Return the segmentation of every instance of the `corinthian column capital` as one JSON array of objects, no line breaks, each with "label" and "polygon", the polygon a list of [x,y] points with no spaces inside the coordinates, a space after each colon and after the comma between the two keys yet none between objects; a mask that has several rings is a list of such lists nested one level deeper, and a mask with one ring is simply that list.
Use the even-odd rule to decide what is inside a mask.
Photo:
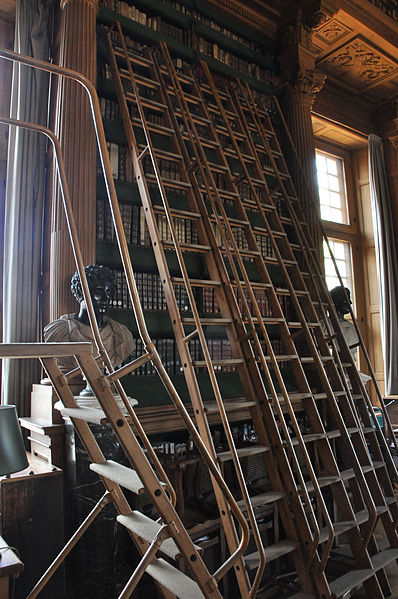
[{"label": "corinthian column capital", "polygon": [[318,72],[314,69],[299,69],[295,77],[293,77],[285,84],[285,89],[290,96],[292,102],[297,103],[301,103],[308,104],[311,108],[316,98],[316,94],[320,92],[324,85],[326,80],[326,75],[322,73]]}]

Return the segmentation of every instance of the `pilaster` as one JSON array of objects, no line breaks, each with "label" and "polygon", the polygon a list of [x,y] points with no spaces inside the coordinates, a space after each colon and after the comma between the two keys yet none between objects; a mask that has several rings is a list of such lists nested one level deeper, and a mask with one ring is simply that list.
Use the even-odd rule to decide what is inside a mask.
[{"label": "pilaster", "polygon": [[[96,143],[90,108],[86,93],[82,86],[73,81],[60,79],[57,92],[57,104],[56,129],[62,146],[67,178],[84,261],[86,265],[95,262]],[[96,14],[98,7],[98,0],[61,0],[60,65],[80,72],[94,82],[96,77]],[[70,292],[70,278],[76,269],[64,214],[61,196],[55,182],[54,186],[51,235],[50,276],[50,320],[56,319],[63,313],[74,311],[76,307]]]},{"label": "pilaster", "polygon": [[299,158],[299,162],[289,148],[285,148],[290,154],[289,164],[290,170],[314,244],[320,255],[321,251],[321,235],[319,225],[319,204],[315,157],[315,148],[311,117],[311,110],[317,94],[322,88],[327,77],[315,69],[315,54],[312,47],[311,36],[312,29],[324,18],[324,14],[318,10],[318,2],[316,7],[306,15],[302,9],[297,9],[292,18],[281,26],[280,38],[284,40],[284,44],[279,54],[279,59],[283,80],[281,88],[281,97],[293,141]]}]

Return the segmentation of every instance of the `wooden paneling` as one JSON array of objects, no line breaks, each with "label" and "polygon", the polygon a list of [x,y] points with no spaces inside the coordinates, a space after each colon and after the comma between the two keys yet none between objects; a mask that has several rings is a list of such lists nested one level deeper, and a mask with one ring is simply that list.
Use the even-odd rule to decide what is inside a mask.
[{"label": "wooden paneling", "polygon": [[[371,362],[375,371],[376,378],[383,394],[384,392],[384,370],[382,349],[381,345],[380,314],[377,280],[377,272],[375,254],[374,238],[369,186],[368,163],[367,148],[353,152],[353,164],[354,178],[356,182],[358,201],[358,211],[360,235],[360,249],[364,271],[364,295],[364,337]],[[376,396],[372,388],[370,388],[371,399],[376,402]],[[361,368],[365,369],[362,363]]]}]

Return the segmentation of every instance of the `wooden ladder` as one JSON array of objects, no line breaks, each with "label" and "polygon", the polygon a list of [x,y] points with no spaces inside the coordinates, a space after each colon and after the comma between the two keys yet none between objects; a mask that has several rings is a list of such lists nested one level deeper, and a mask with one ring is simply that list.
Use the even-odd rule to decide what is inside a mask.
[{"label": "wooden ladder", "polygon": [[[160,44],[160,52],[153,53],[158,75],[171,115],[183,117],[184,126],[174,123],[178,137],[188,134],[186,166],[202,192],[200,210],[202,222],[210,225],[216,223],[221,241],[221,252],[230,274],[230,292],[236,286],[242,294],[242,320],[250,325],[245,338],[237,337],[241,345],[250,338],[254,356],[245,360],[260,364],[273,398],[278,395],[272,385],[271,366],[289,414],[295,445],[303,454],[304,466],[300,474],[307,479],[304,485],[299,482],[299,496],[304,488],[313,493],[318,527],[313,528],[313,542],[307,563],[319,596],[340,597],[362,583],[368,595],[387,596],[391,591],[384,567],[398,558],[396,526],[397,522],[397,506],[387,464],[393,476],[396,471],[385,441],[374,427],[370,409],[357,409],[345,379],[346,365],[339,362],[336,352],[332,356],[328,344],[339,328],[337,318],[333,317],[334,331],[324,333],[325,316],[320,320],[308,290],[314,280],[314,267],[304,251],[301,256],[289,237],[289,225],[293,224],[297,238],[303,232],[297,215],[284,225],[275,200],[285,181],[290,182],[278,141],[269,119],[267,130],[255,116],[255,103],[242,107],[241,94],[218,93],[205,62],[199,65],[199,83],[192,72],[187,76],[177,74],[165,44]],[[265,283],[265,293],[284,348],[282,355],[275,355],[264,317],[259,308],[251,281],[253,263],[257,270],[253,280]],[[331,551],[336,538],[343,534],[347,537],[354,569],[339,577],[329,571]],[[302,408],[306,421],[306,431],[303,435],[285,383],[288,372],[293,374],[297,390],[302,396]],[[296,320],[287,320],[278,300],[275,265],[292,301]],[[383,528],[389,544],[387,549],[378,545],[374,530],[377,520]],[[306,283],[298,260],[305,258],[310,280]],[[289,213],[298,202],[292,191],[287,196]],[[226,213],[227,195],[232,199],[235,211],[232,217]],[[219,189],[217,174],[222,172],[224,189]],[[274,146],[271,151],[267,138],[272,130]],[[231,309],[234,305],[233,293],[226,294]],[[243,198],[242,184],[246,185],[250,196]],[[285,459],[279,464],[282,477],[285,470]],[[244,290],[249,295],[251,306],[246,305]],[[358,376],[355,372],[355,391],[359,391]],[[318,287],[321,280],[320,271],[315,270]],[[198,127],[206,128],[206,135],[198,133]],[[283,168],[277,166],[275,157],[281,159]],[[366,395],[358,407],[366,407]],[[295,515],[297,522],[303,512],[298,511]],[[352,356],[349,368],[354,371]],[[268,181],[275,185],[271,192]],[[209,141],[212,152],[209,161]],[[341,332],[337,340],[343,343]],[[280,362],[289,366],[281,369]],[[263,146],[260,160],[260,141]]]}]

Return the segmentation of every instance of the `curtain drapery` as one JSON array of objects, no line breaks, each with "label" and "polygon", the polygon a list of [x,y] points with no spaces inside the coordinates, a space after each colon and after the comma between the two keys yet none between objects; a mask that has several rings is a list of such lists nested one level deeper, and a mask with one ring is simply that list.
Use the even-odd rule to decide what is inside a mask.
[{"label": "curtain drapery", "polygon": [[376,260],[378,273],[379,296],[381,320],[381,333],[384,359],[385,379],[385,391],[387,395],[398,394],[398,311],[397,307],[398,293],[398,264],[394,236],[390,197],[386,172],[381,138],[371,133],[369,137],[369,164],[370,190],[375,239]]},{"label": "curtain drapery", "polygon": [[[46,137],[11,126],[9,139],[5,216],[4,247],[3,342],[32,342],[40,340],[40,287],[42,252],[46,157]],[[11,117],[46,125],[47,121],[49,77],[47,73],[21,65],[14,65],[11,102]],[[49,60],[49,17],[52,0],[17,0],[16,9],[15,51],[44,60]],[[20,416],[29,414],[31,382],[38,382],[40,375],[40,366],[37,360],[5,360],[3,366],[2,389],[2,402],[10,404],[16,404]]]}]

